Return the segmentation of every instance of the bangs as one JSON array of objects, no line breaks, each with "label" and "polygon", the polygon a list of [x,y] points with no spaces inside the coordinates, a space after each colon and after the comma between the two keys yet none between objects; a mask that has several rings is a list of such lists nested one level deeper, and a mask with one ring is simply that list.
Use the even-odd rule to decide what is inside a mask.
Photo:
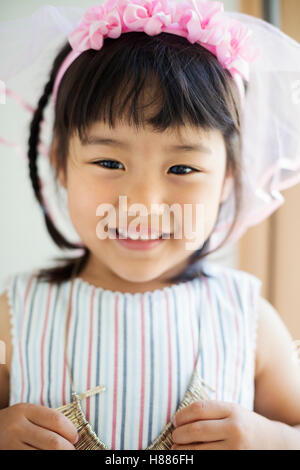
[{"label": "bangs", "polygon": [[[162,132],[179,128],[187,125],[205,130],[215,129],[221,131],[225,140],[227,159],[227,166],[234,178],[234,220],[225,238],[218,247],[219,250],[227,240],[235,226],[242,199],[242,168],[240,159],[242,138],[240,121],[241,111],[240,95],[235,83],[229,72],[223,68],[215,56],[199,44],[192,44],[185,38],[167,33],[151,36],[143,32],[131,32],[122,34],[118,39],[106,38],[101,50],[88,50],[80,54],[67,70],[63,77],[58,90],[54,118],[50,160],[55,172],[55,184],[59,183],[60,169],[67,177],[67,163],[70,155],[69,148],[71,134],[78,134],[82,142],[87,139],[90,126],[99,121],[105,123],[111,128],[115,128],[118,122],[127,124],[136,128],[149,127],[155,132]],[[71,50],[71,45],[67,42],[60,49],[54,61],[47,81],[31,121],[28,143],[29,172],[35,196],[42,209],[49,235],[58,247],[70,250],[82,247],[69,241],[57,228],[44,206],[37,162],[42,120],[46,106],[53,94],[54,83],[61,66]],[[90,249],[84,246],[84,254],[78,258],[55,258],[61,265],[39,270],[39,279],[60,284],[71,279],[76,267],[78,276],[90,257]],[[209,251],[209,237],[201,249],[196,251],[189,259],[189,267],[215,251]],[[187,273],[184,269],[179,275],[168,281],[175,282],[187,279]],[[189,277],[206,275],[197,266],[195,273]],[[247,93],[247,82],[243,83]]]},{"label": "bangs", "polygon": [[196,128],[220,130],[227,137],[239,128],[237,103],[238,99],[236,87],[228,71],[223,68],[214,55],[198,44],[191,44],[187,39],[167,33],[162,33],[156,36],[149,36],[143,32],[128,32],[116,39],[106,38],[100,51],[88,50],[82,53],[67,70],[60,85],[57,98],[55,127],[59,131],[64,129],[69,136],[75,131],[79,132],[79,137],[83,141],[91,124],[101,121],[113,129],[119,121],[137,129],[148,126],[155,132],[162,132],[168,129],[188,125]]}]

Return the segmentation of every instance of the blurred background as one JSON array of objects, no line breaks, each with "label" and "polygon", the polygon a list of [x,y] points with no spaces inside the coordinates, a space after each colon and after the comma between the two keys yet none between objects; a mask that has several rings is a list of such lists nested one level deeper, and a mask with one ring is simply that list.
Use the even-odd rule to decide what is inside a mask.
[{"label": "blurred background", "polygon": [[[300,298],[298,294],[300,274],[300,223],[298,219],[300,195],[300,184],[292,188],[282,192],[286,203],[264,222],[250,229],[239,242],[224,248],[209,257],[216,262],[252,273],[262,280],[262,295],[272,303],[282,317],[294,339],[300,338]],[[26,162],[15,150],[0,144],[1,159],[0,188],[1,231],[0,242],[0,291],[8,274],[49,265],[52,258],[63,254],[54,244],[47,233],[41,211],[34,198],[30,184]],[[223,0],[226,11],[237,11],[261,18],[277,26],[300,43],[300,0]],[[68,0],[59,1],[25,0],[1,0],[0,9],[0,21],[12,20],[29,15],[44,5],[86,7],[94,6],[98,1]],[[28,129],[29,115],[24,120],[24,112],[11,100],[7,100],[5,105],[0,103],[0,127],[14,141],[14,126],[18,126],[18,133],[26,142]],[[26,81],[26,75],[16,83],[16,88],[22,93],[22,87],[30,87],[33,104],[41,92],[31,82]]]}]

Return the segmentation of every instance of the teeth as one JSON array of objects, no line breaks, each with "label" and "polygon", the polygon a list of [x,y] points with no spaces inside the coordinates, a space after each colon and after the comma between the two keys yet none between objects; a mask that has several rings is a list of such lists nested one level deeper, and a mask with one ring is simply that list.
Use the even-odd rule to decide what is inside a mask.
[{"label": "teeth", "polygon": [[120,237],[121,236],[127,238],[127,233],[126,232],[119,229],[117,229],[117,231]]},{"label": "teeth", "polygon": [[146,237],[145,235],[144,239],[153,239],[151,240],[156,239],[162,238],[158,235],[156,234],[155,234],[151,234],[151,236],[150,237]]},{"label": "teeth", "polygon": [[153,234],[149,237],[148,235],[144,234],[140,235],[138,234],[133,234],[129,235],[126,231],[123,231],[119,229],[118,230],[119,235],[125,238],[129,238],[133,240],[140,240],[138,239],[144,240],[148,240],[159,239],[163,237],[158,235],[157,234]]},{"label": "teeth", "polygon": [[161,235],[153,234],[151,235],[151,239],[157,239],[161,238]]},{"label": "teeth", "polygon": [[128,238],[129,238],[133,240],[137,240],[141,238],[138,234],[133,234],[129,235],[128,233]]}]

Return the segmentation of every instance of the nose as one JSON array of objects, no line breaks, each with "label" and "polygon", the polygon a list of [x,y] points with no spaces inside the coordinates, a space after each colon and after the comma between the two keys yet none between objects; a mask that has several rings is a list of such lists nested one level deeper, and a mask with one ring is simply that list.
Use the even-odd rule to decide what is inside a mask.
[{"label": "nose", "polygon": [[159,208],[160,205],[166,204],[165,193],[163,189],[152,178],[150,179],[146,176],[143,180],[138,182],[134,182],[123,194],[127,196],[127,200],[128,208],[131,206],[143,206],[149,215],[154,211],[154,212],[158,214],[162,211]]},{"label": "nose", "polygon": [[128,222],[137,217],[139,217],[142,225],[152,227],[155,222],[159,224],[166,209],[165,190],[154,183],[152,179],[145,178],[143,181],[135,182],[123,192],[120,191],[119,195],[123,196],[121,205],[119,200],[119,209],[122,215],[127,218]]}]

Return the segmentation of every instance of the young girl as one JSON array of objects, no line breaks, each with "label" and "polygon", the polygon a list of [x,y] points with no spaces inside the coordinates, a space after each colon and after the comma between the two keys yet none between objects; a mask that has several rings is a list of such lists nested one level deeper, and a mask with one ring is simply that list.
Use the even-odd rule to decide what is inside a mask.
[{"label": "young girl", "polygon": [[[193,14],[207,13],[207,24],[224,24],[220,2],[195,2],[182,3],[114,1],[89,10],[71,38],[82,46],[70,60],[72,50],[68,42],[58,53],[31,122],[28,153],[30,177],[34,192],[44,214],[49,235],[60,248],[79,248],[65,238],[56,227],[43,197],[37,162],[39,139],[44,110],[52,96],[55,104],[55,118],[50,156],[57,180],[67,191],[70,218],[82,242],[83,253],[80,257],[65,258],[55,267],[38,271],[24,271],[11,276],[0,299],[0,338],[6,345],[6,362],[0,369],[0,449],[6,449],[300,449],[300,368],[293,359],[293,341],[278,313],[260,294],[261,281],[253,275],[206,260],[221,211],[234,194],[233,221],[220,247],[226,243],[235,229],[242,205],[241,120],[247,79],[240,80],[220,59],[220,52],[192,40],[191,28],[189,38],[157,29],[158,17],[168,28],[175,11],[180,13],[181,25],[187,27],[187,5]],[[186,245],[190,238],[184,229],[181,237],[175,236],[178,226],[184,227],[185,216],[188,229],[197,234],[197,247],[190,251]],[[105,238],[98,223],[104,220],[103,206],[113,209]],[[138,19],[151,18],[142,31],[132,17],[138,7],[145,9]],[[134,203],[145,209],[137,224],[133,225]],[[199,215],[185,209],[200,204],[202,211],[200,236],[198,230]],[[173,205],[182,210],[168,219],[164,217]],[[119,196],[126,197],[126,208],[120,206]],[[117,30],[131,23],[131,30]],[[146,238],[135,240],[135,232]],[[154,227],[154,217],[160,224]]]}]

